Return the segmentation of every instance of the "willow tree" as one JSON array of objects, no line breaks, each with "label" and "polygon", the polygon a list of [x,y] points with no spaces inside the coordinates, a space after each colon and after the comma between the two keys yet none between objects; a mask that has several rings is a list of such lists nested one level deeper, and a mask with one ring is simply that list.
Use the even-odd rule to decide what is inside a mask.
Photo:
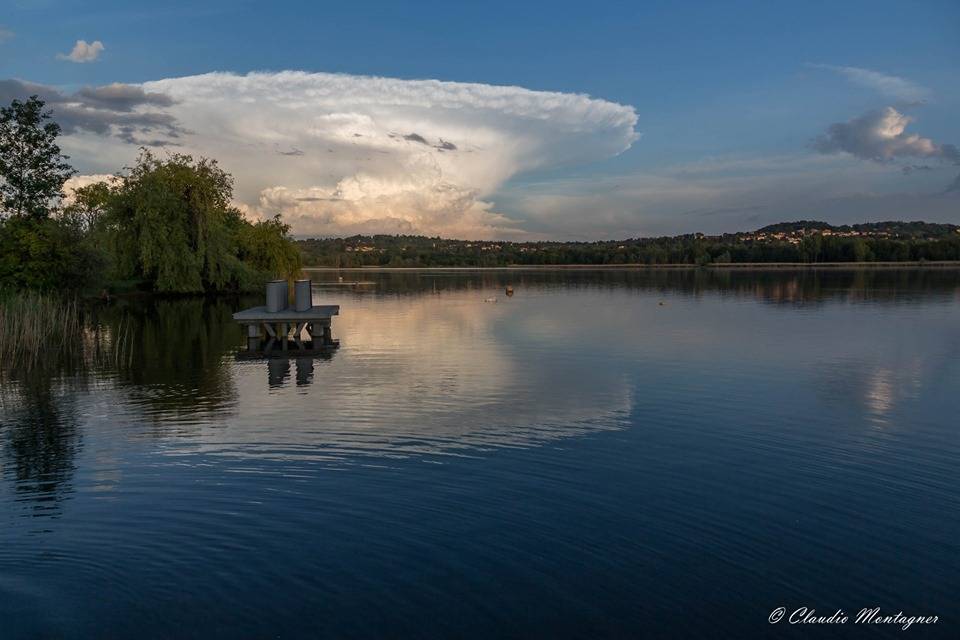
[{"label": "willow tree", "polygon": [[[155,291],[169,293],[194,293],[248,288],[264,277],[291,276],[288,261],[272,259],[273,253],[256,262],[246,259],[244,247],[251,229],[256,229],[231,205],[233,181],[230,175],[219,167],[215,160],[173,154],[161,159],[143,149],[134,167],[110,184],[101,183],[78,191],[76,200],[81,203],[95,233],[101,234],[115,265],[115,278],[142,280]],[[261,229],[277,235],[272,241],[281,246],[293,246],[283,228]]]},{"label": "willow tree", "polygon": [[300,250],[289,238],[290,225],[284,224],[278,215],[274,217],[252,224],[244,222],[238,230],[239,257],[246,263],[259,271],[289,278],[298,273],[302,265],[302,255]]}]

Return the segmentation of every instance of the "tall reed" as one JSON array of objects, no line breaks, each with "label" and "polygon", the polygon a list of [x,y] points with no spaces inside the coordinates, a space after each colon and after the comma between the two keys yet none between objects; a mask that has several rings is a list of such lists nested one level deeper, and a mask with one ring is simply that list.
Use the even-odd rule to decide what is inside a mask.
[{"label": "tall reed", "polygon": [[60,362],[83,358],[85,347],[83,313],[77,300],[29,291],[0,293],[0,368],[31,368],[47,359]]}]

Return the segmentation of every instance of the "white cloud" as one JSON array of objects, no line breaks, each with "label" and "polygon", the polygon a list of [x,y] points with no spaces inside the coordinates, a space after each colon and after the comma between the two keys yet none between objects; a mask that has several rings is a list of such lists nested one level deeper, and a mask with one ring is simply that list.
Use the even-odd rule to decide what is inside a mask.
[{"label": "white cloud", "polygon": [[[285,214],[297,234],[338,235],[357,232],[422,233],[478,238],[521,234],[515,222],[495,211],[489,199],[509,179],[525,171],[607,158],[628,149],[636,139],[634,108],[576,94],[533,91],[521,88],[428,80],[406,80],[319,73],[281,72],[240,75],[220,73],[155,81],[140,85],[146,95],[166,95],[169,103],[155,106],[179,124],[178,151],[216,158],[235,178],[235,197],[245,210],[261,215]],[[133,145],[88,129],[79,129],[63,140],[73,159],[88,159],[81,170],[99,174],[129,164],[136,151]]]},{"label": "white cloud", "polygon": [[100,182],[105,182],[112,183],[117,179],[117,175],[105,174],[88,174],[86,175],[75,175],[69,178],[63,185],[62,192],[64,196],[63,200],[63,204],[68,205],[73,202],[76,190]]},{"label": "white cloud", "polygon": [[98,59],[98,58],[105,48],[101,41],[97,40],[89,44],[84,40],[77,40],[73,48],[69,54],[58,54],[58,59],[70,61],[76,63],[85,63],[92,62]]},{"label": "white cloud", "polygon": [[920,102],[929,98],[930,93],[928,89],[903,78],[859,67],[817,64],[809,66],[835,72],[845,77],[853,83],[878,92],[889,97],[909,102]]},{"label": "white cloud", "polygon": [[301,235],[320,235],[334,232],[339,235],[386,233],[438,235],[457,238],[484,237],[512,237],[524,235],[515,221],[492,211],[492,204],[479,199],[476,191],[449,183],[425,181],[415,178],[406,181],[386,180],[373,176],[358,174],[339,181],[333,189],[317,187],[305,189],[291,189],[283,186],[267,188],[261,191],[256,212],[267,215],[278,213]]}]

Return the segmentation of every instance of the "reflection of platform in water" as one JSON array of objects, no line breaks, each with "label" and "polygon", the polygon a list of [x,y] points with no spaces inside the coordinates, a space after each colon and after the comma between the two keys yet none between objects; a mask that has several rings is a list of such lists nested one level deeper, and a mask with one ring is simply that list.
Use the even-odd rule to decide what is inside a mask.
[{"label": "reflection of platform in water", "polygon": [[[269,311],[266,306],[255,307],[232,314],[233,319],[246,327],[247,341],[247,350],[237,353],[238,358],[314,356],[327,354],[339,347],[339,341],[332,338],[331,331],[332,317],[339,314],[339,305],[316,305],[302,311],[287,308],[279,311]],[[308,337],[303,339],[304,329]]]},{"label": "reflection of platform in water", "polygon": [[[295,361],[296,375],[295,380],[298,387],[308,386],[313,382],[315,357],[301,356],[296,358],[268,359],[267,366],[269,387],[274,388],[283,386],[290,377],[291,371],[291,360]],[[329,359],[330,355],[326,355],[323,359]]]}]

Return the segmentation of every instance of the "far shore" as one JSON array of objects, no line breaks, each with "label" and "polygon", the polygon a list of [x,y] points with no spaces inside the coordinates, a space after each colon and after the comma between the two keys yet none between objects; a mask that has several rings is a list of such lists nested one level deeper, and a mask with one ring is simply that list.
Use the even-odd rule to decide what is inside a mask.
[{"label": "far shore", "polygon": [[647,269],[651,270],[708,269],[720,270],[725,269],[735,270],[740,269],[769,270],[784,269],[884,269],[909,268],[960,268],[960,261],[903,261],[901,262],[844,262],[798,263],[773,262],[769,263],[714,263],[699,265],[679,263],[667,264],[652,264],[638,263],[587,265],[581,264],[537,265],[516,265],[492,267],[390,267],[371,265],[356,267],[341,267],[313,266],[303,267],[302,271],[511,271],[586,270],[600,270]]}]

